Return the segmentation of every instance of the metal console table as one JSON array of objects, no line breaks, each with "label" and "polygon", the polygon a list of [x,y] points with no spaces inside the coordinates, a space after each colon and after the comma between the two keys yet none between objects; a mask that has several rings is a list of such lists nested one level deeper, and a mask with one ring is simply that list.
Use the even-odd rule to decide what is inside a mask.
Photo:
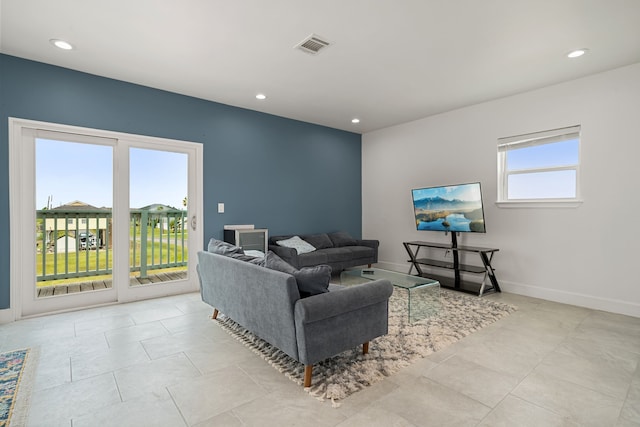
[{"label": "metal console table", "polygon": [[[409,275],[415,267],[419,276],[432,278],[438,280],[442,287],[475,294],[479,296],[491,292],[501,292],[500,286],[491,263],[493,256],[500,249],[469,246],[458,246],[454,240],[453,244],[418,241],[402,242],[410,258],[411,267]],[[427,248],[452,252],[452,262],[419,257],[420,248]],[[483,265],[475,265],[461,264],[458,257],[461,252],[478,253]],[[423,272],[422,266],[433,267],[446,270],[453,270],[454,274],[453,278]],[[483,280],[480,284],[462,280],[461,272],[484,274]],[[486,283],[488,279],[490,286]]]}]

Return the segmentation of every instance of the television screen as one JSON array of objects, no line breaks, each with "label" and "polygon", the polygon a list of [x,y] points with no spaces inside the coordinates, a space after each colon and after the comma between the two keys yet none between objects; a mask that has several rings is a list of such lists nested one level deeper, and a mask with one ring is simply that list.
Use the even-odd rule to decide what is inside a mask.
[{"label": "television screen", "polygon": [[417,230],[461,232],[485,232],[483,206],[480,182],[464,184],[413,189],[412,194],[416,226]]}]

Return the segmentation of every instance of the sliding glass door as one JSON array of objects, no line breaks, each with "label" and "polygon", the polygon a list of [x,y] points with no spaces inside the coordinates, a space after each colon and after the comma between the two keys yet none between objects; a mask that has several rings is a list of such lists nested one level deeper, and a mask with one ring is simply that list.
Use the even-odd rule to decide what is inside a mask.
[{"label": "sliding glass door", "polygon": [[112,226],[111,219],[111,207],[113,203],[113,141],[108,139],[101,141],[70,142],[71,136],[57,135],[60,139],[47,139],[35,136],[35,184],[36,280],[35,285],[36,299],[81,292],[83,293],[112,288],[112,269],[113,247],[108,240]]},{"label": "sliding glass door", "polygon": [[189,259],[188,252],[189,231],[187,218],[188,190],[188,154],[141,148],[130,148],[129,153],[130,176],[129,183],[130,219],[129,230],[131,285],[135,286],[166,281],[171,281],[183,278],[186,273]]},{"label": "sliding glass door", "polygon": [[128,209],[121,219],[127,222],[126,230],[121,230],[127,243],[126,257],[121,258],[127,265],[126,287],[121,287],[120,294],[127,300],[146,298],[199,289],[195,265],[197,249],[202,247],[202,239],[198,234],[198,212],[202,197],[197,195],[197,189],[201,187],[201,181],[198,177],[198,164],[201,160],[201,145],[191,143],[127,140],[127,150],[122,152],[121,161],[128,165],[126,180]]},{"label": "sliding glass door", "polygon": [[197,276],[189,256],[203,246],[197,225],[201,203],[201,144],[137,136],[15,120],[11,122],[10,152],[11,156],[11,215],[12,225],[11,245],[13,257],[11,275],[13,300],[20,303],[16,317],[198,290]]}]

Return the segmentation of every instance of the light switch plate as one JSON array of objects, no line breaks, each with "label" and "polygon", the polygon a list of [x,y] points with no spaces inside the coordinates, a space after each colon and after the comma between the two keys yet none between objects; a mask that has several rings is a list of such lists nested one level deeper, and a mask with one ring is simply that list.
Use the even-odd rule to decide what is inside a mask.
[{"label": "light switch plate", "polygon": [[218,213],[224,213],[224,203],[218,203]]}]

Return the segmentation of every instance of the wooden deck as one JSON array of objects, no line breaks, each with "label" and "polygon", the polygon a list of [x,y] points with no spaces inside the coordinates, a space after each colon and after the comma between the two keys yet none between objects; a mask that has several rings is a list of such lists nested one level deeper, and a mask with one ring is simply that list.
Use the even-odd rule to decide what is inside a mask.
[{"label": "wooden deck", "polygon": [[[38,288],[38,298],[89,291],[112,288],[112,279],[106,280],[97,280],[78,283],[43,287]],[[176,280],[181,280],[187,277],[187,271],[176,271],[172,272],[162,273],[147,276],[148,278],[130,277],[130,285],[134,286],[171,281]]]}]

